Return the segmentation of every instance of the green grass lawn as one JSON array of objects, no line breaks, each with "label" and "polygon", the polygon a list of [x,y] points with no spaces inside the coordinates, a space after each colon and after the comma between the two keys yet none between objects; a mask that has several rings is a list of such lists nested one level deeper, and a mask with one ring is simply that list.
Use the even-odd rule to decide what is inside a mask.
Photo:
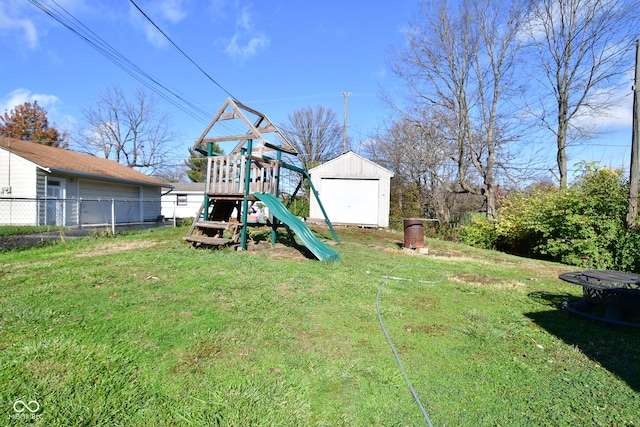
[{"label": "green grass lawn", "polygon": [[[614,328],[567,313],[560,308],[563,300],[580,294],[580,288],[560,281],[557,275],[572,268],[439,241],[428,241],[429,255],[413,255],[401,250],[402,234],[356,229],[338,229],[340,262],[330,263],[305,258],[297,248],[277,246],[246,251],[193,249],[181,242],[186,228],[161,228],[110,238],[87,238],[28,249],[0,252],[0,425],[85,426],[172,426],[176,425],[267,426],[417,426],[426,424],[377,321],[376,294],[386,280],[380,295],[381,316],[416,392],[435,426],[640,426],[640,329]],[[17,400],[30,404],[33,414]]]}]

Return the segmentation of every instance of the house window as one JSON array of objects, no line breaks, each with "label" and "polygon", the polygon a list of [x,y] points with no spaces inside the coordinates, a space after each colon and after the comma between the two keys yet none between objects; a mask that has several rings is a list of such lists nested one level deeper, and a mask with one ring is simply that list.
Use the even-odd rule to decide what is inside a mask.
[{"label": "house window", "polygon": [[187,195],[185,194],[177,194],[177,206],[186,206],[187,204]]}]

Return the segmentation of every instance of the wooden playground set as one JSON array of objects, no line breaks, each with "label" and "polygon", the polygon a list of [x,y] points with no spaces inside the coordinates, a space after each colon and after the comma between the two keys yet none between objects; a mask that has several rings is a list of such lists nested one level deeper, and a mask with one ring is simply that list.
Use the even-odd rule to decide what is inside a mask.
[{"label": "wooden playground set", "polygon": [[[337,236],[306,170],[282,161],[283,154],[298,155],[287,139],[265,115],[230,98],[223,105],[192,148],[207,157],[207,168],[203,202],[187,235],[184,239],[195,247],[216,248],[235,245],[246,251],[248,238],[248,227],[257,223],[251,220],[250,210],[259,202],[269,208],[272,246],[276,243],[278,226],[285,227],[292,240],[294,233],[304,245],[320,260],[338,261],[338,253],[321,242],[303,221],[289,212],[288,207],[294,200],[305,178],[311,191],[318,202],[334,240],[338,241]],[[299,173],[302,177],[292,193],[286,206],[281,202],[280,185],[280,174],[283,168]],[[214,144],[236,142],[229,154],[223,155],[214,152]]]}]

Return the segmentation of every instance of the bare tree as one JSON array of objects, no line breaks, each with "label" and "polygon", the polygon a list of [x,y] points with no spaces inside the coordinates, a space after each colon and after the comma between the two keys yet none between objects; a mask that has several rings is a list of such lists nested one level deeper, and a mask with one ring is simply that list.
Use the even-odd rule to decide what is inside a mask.
[{"label": "bare tree", "polygon": [[[567,146],[571,140],[590,137],[590,120],[577,120],[605,112],[615,103],[614,88],[619,87],[621,75],[627,73],[633,65],[633,48],[638,29],[640,4],[637,0],[538,0],[527,19],[524,29],[530,40],[535,54],[534,61],[528,65],[533,80],[542,86],[545,96],[533,111],[542,124],[553,133],[557,141],[557,164],[561,189],[567,187]],[[631,81],[623,81],[624,86]]]},{"label": "bare tree", "polygon": [[342,153],[343,131],[343,125],[338,121],[337,114],[330,108],[319,105],[314,108],[308,107],[301,108],[288,114],[288,120],[280,125],[280,129],[299,154],[294,161],[307,170],[329,160],[338,154]]},{"label": "bare tree", "polygon": [[446,152],[447,146],[443,141],[435,121],[426,118],[420,122],[405,116],[371,139],[367,154],[369,158],[393,171],[395,175],[392,184],[394,194],[392,198],[397,205],[392,210],[401,217],[426,215],[438,219],[444,224],[448,224],[452,221],[451,210],[456,179],[456,170],[449,161],[450,153]]},{"label": "bare tree", "polygon": [[[393,59],[392,68],[395,74],[403,80],[410,94],[407,103],[413,110],[432,109],[448,138],[448,151],[457,167],[458,184],[463,191],[484,196],[488,220],[492,222],[496,215],[496,175],[497,159],[504,144],[510,141],[508,121],[516,119],[516,114],[508,114],[505,100],[513,89],[512,77],[518,47],[518,35],[521,15],[526,11],[524,2],[504,0],[462,0],[451,4],[446,0],[434,0],[422,3],[420,18],[406,33],[408,47]],[[427,126],[420,124],[426,130]]]},{"label": "bare tree", "polygon": [[167,160],[175,134],[170,128],[170,122],[166,113],[160,113],[157,108],[155,98],[142,88],[138,88],[132,98],[128,98],[119,86],[115,86],[99,93],[94,104],[84,109],[85,119],[89,127],[84,133],[84,140],[76,142],[86,151],[101,155],[105,158],[114,160],[130,167],[146,171],[152,174],[168,164]]}]

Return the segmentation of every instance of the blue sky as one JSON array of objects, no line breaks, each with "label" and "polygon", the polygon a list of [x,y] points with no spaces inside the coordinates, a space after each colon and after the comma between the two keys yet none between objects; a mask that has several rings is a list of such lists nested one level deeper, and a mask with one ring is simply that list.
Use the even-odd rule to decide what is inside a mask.
[{"label": "blue sky", "polygon": [[[245,104],[264,113],[276,124],[283,122],[289,113],[299,108],[321,104],[334,110],[342,121],[344,100],[343,92],[349,92],[348,131],[356,149],[383,124],[389,112],[379,99],[381,88],[392,89],[395,83],[388,69],[389,53],[403,42],[402,30],[418,11],[418,0],[327,0],[319,1],[273,0],[249,2],[237,0],[135,0],[138,4],[171,39],[228,92]],[[90,105],[99,91],[118,85],[131,93],[140,83],[76,35],[26,0],[0,0],[0,77],[0,114],[24,102],[35,100],[49,112],[50,121],[60,128],[71,130],[82,121],[82,109]],[[208,113],[207,118],[196,118],[160,98],[159,107],[168,113],[178,134],[174,160],[178,163],[229,95],[205,76],[147,21],[129,1],[55,0],[72,16],[142,70]],[[583,159],[597,161],[615,167],[628,164],[631,128],[631,97],[627,96],[613,116],[607,118],[608,134],[585,148],[570,150],[570,164]],[[53,5],[52,0],[37,0],[46,5]]]},{"label": "blue sky", "polygon": [[[279,124],[295,109],[320,104],[334,109],[342,122],[344,109],[344,92],[349,92],[348,127],[351,138],[357,144],[372,134],[385,117],[386,111],[379,99],[380,88],[390,82],[387,64],[389,50],[402,42],[402,29],[417,9],[417,2],[412,0],[381,1],[299,1],[291,0],[250,2],[218,0],[211,1],[181,0],[135,1],[173,41],[226,90],[243,103],[266,114],[274,123]],[[69,30],[26,0],[0,0],[0,42],[1,48],[0,111],[9,110],[27,100],[35,100],[49,112],[50,121],[60,128],[71,128],[82,120],[82,108],[89,106],[99,91],[117,84],[126,90],[133,90],[140,83]],[[145,72],[209,112],[209,118],[197,120],[160,98],[160,107],[168,112],[180,137],[177,156],[183,156],[229,96],[191,63],[127,1],[57,0],[70,14]],[[52,0],[40,0],[50,6]]]}]

